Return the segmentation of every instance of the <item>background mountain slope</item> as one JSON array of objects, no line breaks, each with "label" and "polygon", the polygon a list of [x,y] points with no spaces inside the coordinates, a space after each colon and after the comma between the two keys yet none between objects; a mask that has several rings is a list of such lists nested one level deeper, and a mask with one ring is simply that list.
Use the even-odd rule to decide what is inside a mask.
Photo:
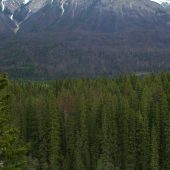
[{"label": "background mountain slope", "polygon": [[147,0],[95,0],[91,1],[83,0],[67,0],[63,1],[55,0],[43,0],[37,1],[33,0],[26,3],[22,1],[19,7],[12,11],[7,5],[5,9],[11,11],[7,13],[4,9],[2,15],[7,18],[11,17],[11,21],[18,28],[16,32],[16,28],[10,30],[15,30],[13,36],[5,39],[3,42],[0,42],[0,57],[1,61],[0,66],[1,71],[6,70],[12,77],[21,77],[48,78],[78,76],[110,76],[125,72],[136,72],[140,74],[153,71],[157,71],[170,70],[170,11],[168,5],[163,5]]}]

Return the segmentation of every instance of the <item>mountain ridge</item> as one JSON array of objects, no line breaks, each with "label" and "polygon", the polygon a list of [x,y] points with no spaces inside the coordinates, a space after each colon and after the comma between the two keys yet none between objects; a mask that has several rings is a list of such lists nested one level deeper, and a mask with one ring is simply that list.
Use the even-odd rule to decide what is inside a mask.
[{"label": "mountain ridge", "polygon": [[[85,16],[88,11],[88,16],[91,13],[97,13],[93,15],[103,15],[103,13],[108,13],[103,20],[108,19],[109,15],[114,17],[109,20],[109,22],[114,22],[114,18],[122,19],[123,16],[131,14],[129,20],[133,20],[135,18],[131,15],[135,15],[139,18],[144,17],[146,21],[149,17],[153,17],[158,18],[162,15],[169,15],[168,11],[164,9],[164,7],[152,1],[146,0],[139,1],[139,0],[101,0],[94,0],[89,3],[88,1],[84,1],[70,0],[72,1],[64,0],[42,0],[38,1],[34,0],[30,0],[26,1],[22,0],[17,1],[15,0],[7,0],[5,1],[1,0],[1,4],[4,4],[4,8],[2,12],[8,16],[17,26],[26,25],[25,27],[30,27],[29,25],[33,24],[36,28],[38,21],[30,22],[36,18],[36,16],[38,20],[42,18],[44,23],[51,19],[52,23],[57,22],[60,24],[60,20],[66,16],[65,13],[69,16],[66,18],[71,20],[78,15],[80,21]],[[50,15],[51,18],[44,18],[43,14],[44,15]],[[39,27],[43,27],[43,24],[39,26]],[[125,21],[121,21],[125,23],[126,19],[125,17]],[[148,21],[151,22],[152,18]],[[144,15],[148,13],[148,15],[144,16]],[[93,18],[96,19],[101,19],[99,18]],[[82,15],[81,13],[86,13]],[[32,20],[30,18],[34,18]],[[29,28],[25,28],[26,30]],[[54,18],[53,21],[52,17]]]}]

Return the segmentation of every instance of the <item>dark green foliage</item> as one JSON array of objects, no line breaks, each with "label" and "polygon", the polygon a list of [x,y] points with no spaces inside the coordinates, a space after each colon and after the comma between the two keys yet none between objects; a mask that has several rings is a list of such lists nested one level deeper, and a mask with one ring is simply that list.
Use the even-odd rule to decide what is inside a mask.
[{"label": "dark green foliage", "polygon": [[[9,89],[12,96],[10,102],[10,111],[15,117],[15,122],[20,128],[23,141],[31,143],[31,152],[28,154],[29,162],[26,169],[31,170],[170,170],[170,76],[167,72],[157,75],[153,75],[141,77],[131,76],[122,76],[116,79],[97,79],[91,80],[87,79],[73,80],[63,80],[50,83],[13,82]],[[5,85],[0,82],[0,87]]]},{"label": "dark green foliage", "polygon": [[9,113],[9,104],[8,106],[9,97],[7,91],[8,82],[7,77],[4,73],[3,75],[0,75],[0,169],[7,170],[20,170],[23,166],[25,163],[25,156],[27,148],[23,145],[20,139],[19,130],[12,125],[11,117]]}]

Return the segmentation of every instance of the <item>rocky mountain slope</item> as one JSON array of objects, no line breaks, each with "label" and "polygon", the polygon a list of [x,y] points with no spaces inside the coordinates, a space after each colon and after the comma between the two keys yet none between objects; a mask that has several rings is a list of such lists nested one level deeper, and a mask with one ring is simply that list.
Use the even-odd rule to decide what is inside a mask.
[{"label": "rocky mountain slope", "polygon": [[[14,28],[13,26],[9,29],[15,33],[19,30],[21,24],[25,21],[32,15],[42,8],[44,6],[47,4],[47,0],[12,0],[0,0],[0,10],[2,15],[2,13],[6,16],[6,20],[9,20],[10,19],[12,24],[16,26]],[[1,32],[0,30],[0,35],[2,31],[2,35],[3,34],[2,30]],[[7,22],[9,21],[5,21]],[[8,31],[8,28],[7,29]]]},{"label": "rocky mountain slope", "polygon": [[168,20],[165,19],[167,14],[163,8],[159,5],[153,2],[146,0],[111,0],[113,1],[107,0],[94,0],[89,2],[72,0],[72,1],[67,0],[59,3],[57,1],[53,1],[53,5],[48,4],[34,15],[30,16],[23,24],[21,30],[23,32],[39,31],[50,30],[71,30],[69,29],[76,30],[74,29],[83,30],[94,31],[107,32],[105,33],[111,32],[129,29],[138,28],[151,28],[154,26],[158,27],[161,26],[166,27]]},{"label": "rocky mountain slope", "polygon": [[17,26],[20,25],[22,32],[40,31],[48,29],[76,29],[91,30],[106,32],[111,32],[129,27],[143,27],[150,28],[154,26],[158,27],[161,26],[166,27],[169,23],[169,10],[167,10],[167,5],[159,5],[159,4],[149,0],[90,0],[92,1],[84,0],[25,0],[1,0],[1,11],[13,21]]}]

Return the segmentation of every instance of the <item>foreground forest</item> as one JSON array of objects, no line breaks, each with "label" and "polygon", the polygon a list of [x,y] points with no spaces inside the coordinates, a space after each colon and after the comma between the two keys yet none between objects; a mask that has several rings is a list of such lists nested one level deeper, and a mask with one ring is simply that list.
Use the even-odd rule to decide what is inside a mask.
[{"label": "foreground forest", "polygon": [[32,82],[18,82],[8,81],[6,75],[0,75],[0,169],[5,170],[102,170],[170,170],[170,73],[163,73],[158,75],[152,75],[141,77],[136,77],[135,75],[127,76],[122,76],[112,79],[86,79],[60,80],[46,83]]}]

